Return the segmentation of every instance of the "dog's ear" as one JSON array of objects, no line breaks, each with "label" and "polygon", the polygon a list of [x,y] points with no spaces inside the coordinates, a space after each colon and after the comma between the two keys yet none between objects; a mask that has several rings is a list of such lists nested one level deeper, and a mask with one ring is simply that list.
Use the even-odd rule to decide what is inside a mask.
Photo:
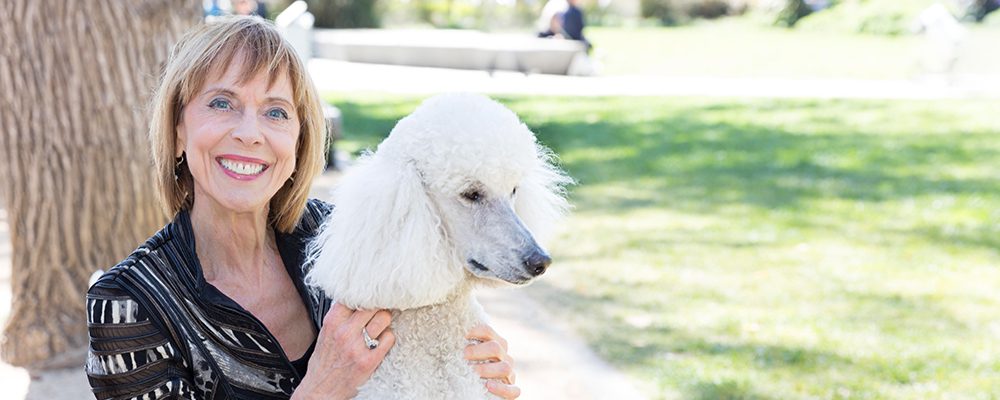
[{"label": "dog's ear", "polygon": [[319,286],[333,299],[351,308],[377,309],[382,308],[405,309],[438,303],[446,297],[464,277],[463,269],[455,267],[453,251],[447,241],[439,218],[414,165],[376,154],[362,159],[344,178],[333,194],[334,210],[309,246],[309,254],[314,264],[307,278],[309,283]]},{"label": "dog's ear", "polygon": [[544,241],[552,231],[556,222],[567,212],[570,207],[566,199],[565,187],[575,181],[553,164],[555,157],[551,151],[538,143],[536,147],[536,157],[533,164],[521,181],[518,187],[514,205],[515,211],[538,241]]}]

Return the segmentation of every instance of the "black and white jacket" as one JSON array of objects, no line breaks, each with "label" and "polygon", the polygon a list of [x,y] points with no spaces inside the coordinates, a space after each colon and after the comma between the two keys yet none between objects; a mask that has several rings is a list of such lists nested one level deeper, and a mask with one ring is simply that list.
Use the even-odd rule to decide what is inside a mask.
[{"label": "black and white jacket", "polygon": [[[95,396],[101,399],[288,399],[302,378],[284,353],[277,341],[255,317],[206,281],[197,259],[189,214],[182,210],[171,222],[123,261],[104,274],[87,292],[87,306],[90,343],[86,371]],[[275,233],[279,254],[308,310],[317,331],[332,302],[318,289],[305,285],[303,279],[309,267],[305,262],[305,246],[333,207],[318,200],[310,200],[296,229],[290,234]]]}]

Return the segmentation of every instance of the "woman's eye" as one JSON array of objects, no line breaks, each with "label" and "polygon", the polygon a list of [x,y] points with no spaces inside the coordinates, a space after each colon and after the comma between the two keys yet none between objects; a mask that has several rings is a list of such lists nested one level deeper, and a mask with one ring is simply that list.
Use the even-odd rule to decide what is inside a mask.
[{"label": "woman's eye", "polygon": [[479,191],[471,190],[473,191],[469,191],[462,193],[462,197],[470,201],[475,202],[479,201],[482,197],[481,193]]},{"label": "woman's eye", "polygon": [[265,114],[270,118],[286,120],[289,119],[288,113],[284,110],[280,108],[274,108],[270,110]]},{"label": "woman's eye", "polygon": [[215,109],[224,110],[228,110],[232,109],[232,105],[228,100],[222,99],[214,99],[209,103],[209,107]]}]

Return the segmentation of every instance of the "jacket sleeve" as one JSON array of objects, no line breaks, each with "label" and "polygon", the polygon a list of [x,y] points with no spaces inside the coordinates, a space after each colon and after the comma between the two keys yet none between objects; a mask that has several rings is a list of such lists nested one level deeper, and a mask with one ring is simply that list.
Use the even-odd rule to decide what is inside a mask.
[{"label": "jacket sleeve", "polygon": [[194,399],[190,368],[176,345],[167,333],[153,323],[147,310],[112,279],[101,278],[87,293],[87,310],[90,341],[85,369],[96,399]]}]

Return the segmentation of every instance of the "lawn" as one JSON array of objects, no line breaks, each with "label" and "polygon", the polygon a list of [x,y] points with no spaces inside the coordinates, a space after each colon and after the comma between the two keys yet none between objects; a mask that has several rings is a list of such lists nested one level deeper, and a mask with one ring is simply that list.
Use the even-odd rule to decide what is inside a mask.
[{"label": "lawn", "polygon": [[[1000,397],[1000,133],[999,101],[904,101],[514,97],[502,99],[560,155],[563,167],[580,182],[570,193],[576,208],[550,246],[555,262],[548,275],[526,291],[569,322],[604,358],[641,381],[652,398],[717,399],[802,399],[825,398],[876,399],[994,399]],[[353,150],[376,144],[397,119],[415,107],[415,98],[355,95],[329,97],[344,113],[347,140],[341,146]]]},{"label": "lawn", "polygon": [[[915,35],[887,36],[850,34],[802,28],[793,30],[763,26],[760,22],[747,18],[731,18],[672,28],[660,27],[627,28],[589,27],[586,34],[595,46],[595,55],[602,64],[602,75],[634,75],[753,77],[886,79],[908,79],[921,73],[920,61],[933,49],[924,37]],[[994,74],[1000,70],[1000,52],[995,51],[1000,39],[1000,26],[968,26],[971,30],[959,50],[959,58],[954,70],[960,74]]]}]

